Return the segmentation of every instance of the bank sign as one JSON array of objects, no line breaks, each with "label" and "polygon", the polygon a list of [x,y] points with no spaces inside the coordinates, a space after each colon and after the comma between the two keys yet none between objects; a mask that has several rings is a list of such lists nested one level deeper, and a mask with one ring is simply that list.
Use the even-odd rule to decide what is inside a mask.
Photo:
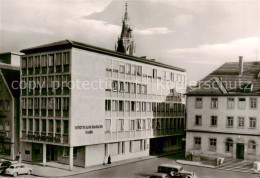
[{"label": "bank sign", "polygon": [[84,130],[84,133],[87,134],[93,134],[94,133],[96,129],[102,129],[103,127],[103,125],[77,125],[79,126],[75,126],[75,130]]}]

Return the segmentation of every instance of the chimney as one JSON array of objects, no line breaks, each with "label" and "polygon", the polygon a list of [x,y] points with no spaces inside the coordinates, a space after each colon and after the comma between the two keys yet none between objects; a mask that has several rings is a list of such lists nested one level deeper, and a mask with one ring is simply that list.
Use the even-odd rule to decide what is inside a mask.
[{"label": "chimney", "polygon": [[239,76],[242,76],[243,74],[243,56],[239,56]]}]

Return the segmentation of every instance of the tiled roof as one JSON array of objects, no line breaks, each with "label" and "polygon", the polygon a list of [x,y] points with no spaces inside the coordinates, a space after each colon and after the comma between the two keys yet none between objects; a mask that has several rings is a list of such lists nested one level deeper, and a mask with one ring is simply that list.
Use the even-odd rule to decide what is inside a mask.
[{"label": "tiled roof", "polygon": [[[255,94],[260,95],[260,62],[244,62],[243,65],[243,72],[241,76],[239,74],[239,63],[237,62],[229,62],[224,64],[207,76],[200,81],[199,84],[196,89],[194,89],[187,93],[188,95],[201,94],[223,94],[221,95],[229,94],[227,95],[234,94],[243,94],[241,95],[250,94]],[[211,87],[213,86],[212,83],[212,79],[215,79],[213,78],[220,80],[225,89],[226,89],[227,93],[224,92],[220,89],[216,87]],[[205,88],[206,84],[210,84],[211,86],[210,88]]]},{"label": "tiled roof", "polygon": [[39,52],[49,51],[56,50],[65,49],[69,49],[73,47],[85,50],[103,54],[113,56],[118,57],[129,60],[140,62],[144,63],[158,66],[166,68],[183,72],[186,72],[186,70],[181,68],[169,65],[155,61],[138,57],[129,55],[122,53],[106,49],[90,45],[79,42],[74,41],[70,40],[62,40],[64,41],[60,41],[43,45],[25,49],[21,50],[21,52],[26,54],[31,54]]}]

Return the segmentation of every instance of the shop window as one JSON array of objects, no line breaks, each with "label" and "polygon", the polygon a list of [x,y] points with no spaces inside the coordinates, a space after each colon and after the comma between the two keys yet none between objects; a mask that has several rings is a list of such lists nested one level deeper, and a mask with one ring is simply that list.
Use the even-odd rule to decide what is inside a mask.
[{"label": "shop window", "polygon": [[[68,147],[63,147],[63,157],[69,157],[70,155],[70,148]],[[73,148],[73,157],[76,158],[77,156],[77,151],[78,153],[77,148]]]}]

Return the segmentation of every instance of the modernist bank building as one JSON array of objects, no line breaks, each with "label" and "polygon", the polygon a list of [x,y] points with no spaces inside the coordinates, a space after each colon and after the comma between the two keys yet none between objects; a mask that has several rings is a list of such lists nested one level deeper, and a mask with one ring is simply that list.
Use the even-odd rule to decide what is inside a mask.
[{"label": "modernist bank building", "polygon": [[73,165],[84,167],[106,163],[109,155],[112,162],[121,160],[134,158],[167,151],[182,149],[182,141],[185,136],[185,100],[184,95],[186,87],[186,73],[184,69],[164,64],[151,60],[134,56],[135,49],[131,32],[129,25],[127,11],[124,17],[122,33],[118,40],[115,51],[105,49],[73,41],[66,40],[27,49],[21,50],[25,54],[21,58],[21,80],[24,84],[29,83],[27,87],[21,87],[21,113],[20,120],[21,124],[20,135],[22,159],[28,161],[42,162],[53,161],[68,164],[71,170]]}]

